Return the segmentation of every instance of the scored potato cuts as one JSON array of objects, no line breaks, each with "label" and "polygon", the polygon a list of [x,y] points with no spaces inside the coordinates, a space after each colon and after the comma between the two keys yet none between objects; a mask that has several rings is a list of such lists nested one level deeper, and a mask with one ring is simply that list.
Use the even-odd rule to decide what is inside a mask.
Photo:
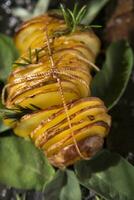
[{"label": "scored potato cuts", "polygon": [[[52,15],[46,14],[24,23],[16,33],[15,40],[16,45],[20,52],[20,57],[13,65],[13,69],[8,79],[6,87],[7,97],[4,99],[7,109],[26,108],[33,110],[29,113],[25,113],[20,119],[15,120],[5,116],[5,123],[13,128],[16,135],[26,138],[30,138],[38,148],[42,149],[49,160],[54,166],[61,168],[72,164],[78,160],[83,159],[88,159],[98,151],[102,147],[104,138],[108,133],[111,122],[111,117],[107,114],[107,110],[103,102],[98,98],[92,96],[90,88],[92,78],[91,73],[93,69],[95,60],[100,48],[100,42],[97,36],[90,30],[81,31],[80,27],[77,27],[76,31],[72,33],[64,34],[64,30],[68,27],[64,21]],[[63,32],[63,34],[58,35],[58,31]],[[33,109],[35,107],[38,109]]]}]

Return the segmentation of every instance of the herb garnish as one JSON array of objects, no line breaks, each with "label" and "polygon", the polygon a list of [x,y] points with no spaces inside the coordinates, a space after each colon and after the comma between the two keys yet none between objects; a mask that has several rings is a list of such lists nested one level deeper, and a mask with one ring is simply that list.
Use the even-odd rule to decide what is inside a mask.
[{"label": "herb garnish", "polygon": [[[61,4],[60,5],[61,10],[65,21],[67,26],[66,34],[67,33],[70,32],[71,33],[75,32],[78,27],[79,27],[81,31],[91,28],[99,28],[103,26],[97,25],[87,25],[81,24],[81,22],[83,19],[87,11],[87,7],[86,5],[79,9],[79,6],[77,2],[74,6],[74,9],[71,11],[70,9],[66,8]],[[68,29],[68,32],[67,31]]]},{"label": "herb garnish", "polygon": [[20,120],[23,116],[27,114],[31,114],[35,111],[41,110],[40,109],[40,108],[32,104],[29,105],[33,108],[25,107],[23,107],[19,105],[16,105],[16,108],[12,109],[5,108],[1,109],[0,108],[0,112],[6,120],[8,118],[11,119],[12,119],[16,121],[16,120]]}]

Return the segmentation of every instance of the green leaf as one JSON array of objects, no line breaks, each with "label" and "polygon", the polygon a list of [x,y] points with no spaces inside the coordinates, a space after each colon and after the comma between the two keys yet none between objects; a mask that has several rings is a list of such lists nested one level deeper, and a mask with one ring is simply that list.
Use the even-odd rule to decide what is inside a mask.
[{"label": "green leaf", "polygon": [[61,193],[60,194],[60,200],[81,200],[81,192],[79,184],[76,176],[73,171],[69,170],[65,171],[67,172],[67,182],[62,189]]},{"label": "green leaf", "polygon": [[12,64],[18,57],[18,53],[16,49],[12,39],[9,37],[5,35],[0,33],[0,80],[5,81],[10,72],[12,68]]},{"label": "green leaf", "polygon": [[[11,128],[3,124],[3,116],[1,112],[0,113],[0,133],[4,132],[5,131],[10,129]],[[0,98],[0,111],[3,107],[1,100]]]},{"label": "green leaf", "polygon": [[133,53],[131,48],[128,43],[129,42],[123,41],[117,41],[119,42],[115,42],[110,45],[106,52],[106,60],[101,71],[97,73],[92,82],[91,85],[92,96],[96,96],[100,98],[105,102],[106,106],[110,109],[115,105],[116,105],[119,100],[123,94],[125,90],[132,71],[133,63]]},{"label": "green leaf", "polygon": [[54,170],[48,162],[44,155],[40,150],[36,149],[34,145],[29,141],[13,136],[11,137],[4,137],[0,138],[0,183],[10,186],[23,189],[31,189],[42,190],[47,183],[51,180],[54,174]]},{"label": "green leaf", "polygon": [[86,15],[85,15],[83,20],[82,23],[85,24],[89,24],[93,21],[100,11],[109,1],[110,0],[91,0],[87,5],[87,11]]},{"label": "green leaf", "polygon": [[58,200],[60,195],[60,193],[62,189],[62,187],[66,184],[67,180],[66,172],[63,170],[64,171],[58,170],[54,178],[46,187],[44,192],[45,196],[45,200]]},{"label": "green leaf", "polygon": [[21,196],[18,194],[14,195],[16,196],[16,200],[26,200],[26,194],[24,194]]},{"label": "green leaf", "polygon": [[0,118],[0,133],[4,132],[10,129],[11,128],[3,124],[3,121],[1,115]]},{"label": "green leaf", "polygon": [[76,200],[81,200],[81,193],[79,184],[77,179],[76,176],[73,171],[69,170],[58,170],[54,179],[46,186],[45,193],[45,200],[73,200],[78,199]]},{"label": "green leaf", "polygon": [[17,7],[16,9],[16,7],[12,9],[12,11],[13,15],[18,17],[23,21],[29,20],[33,18],[34,17],[44,14],[47,10],[49,6],[50,2],[50,0],[44,0],[46,1],[42,0],[38,0],[35,6],[33,11],[29,11],[26,9],[21,7]]},{"label": "green leaf", "polygon": [[50,2],[50,0],[44,0],[46,1],[42,0],[38,0],[38,1],[33,12],[33,17],[41,15],[45,13],[48,9]]},{"label": "green leaf", "polygon": [[95,157],[88,161],[81,161],[77,163],[76,163],[75,167],[76,173],[81,184],[89,189],[93,190],[101,196],[106,199],[111,200],[132,200],[133,195],[134,183],[134,167],[130,164],[123,158],[117,154],[109,152],[110,151],[103,150],[95,156]]},{"label": "green leaf", "polygon": [[24,8],[20,7],[16,7],[12,9],[12,14],[17,17],[18,17],[23,21],[24,21],[28,20],[32,18],[32,13],[28,10]]}]

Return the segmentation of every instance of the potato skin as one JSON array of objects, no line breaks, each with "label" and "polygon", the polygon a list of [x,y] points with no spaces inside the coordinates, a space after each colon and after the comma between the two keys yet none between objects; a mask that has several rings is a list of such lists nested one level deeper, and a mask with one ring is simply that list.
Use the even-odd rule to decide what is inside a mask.
[{"label": "potato skin", "polygon": [[[75,147],[74,144],[72,144],[64,148],[61,151],[57,152],[59,153],[50,157],[49,156],[49,160],[54,166],[62,168],[66,166],[68,166],[81,159],[79,157]],[[78,146],[81,152],[83,152],[85,156],[90,157],[91,157],[100,150],[103,146],[103,141],[104,141],[102,137],[98,136],[92,136],[78,142]]]},{"label": "potato skin", "polygon": [[[31,19],[33,20],[25,22],[18,30],[15,36],[15,43],[20,52],[21,56],[15,63],[21,63],[21,65],[13,64],[13,70],[8,78],[7,97],[5,103],[6,107],[12,109],[16,108],[18,106],[31,108],[33,111],[31,114],[27,113],[18,120],[14,121],[11,119],[5,119],[5,123],[13,128],[16,135],[25,138],[30,138],[38,148],[42,149],[52,165],[61,168],[74,164],[77,160],[84,159],[88,159],[94,155],[98,150],[102,148],[104,137],[108,134],[111,124],[111,119],[104,104],[99,98],[91,97],[90,84],[92,79],[91,72],[97,55],[100,49],[100,41],[96,35],[90,30],[81,31],[79,28],[73,33],[65,34],[59,36],[57,33],[63,31],[67,28],[64,21],[48,14]],[[39,108],[38,110],[34,110],[33,105]],[[52,58],[55,66],[52,66],[51,60]],[[51,56],[49,51],[53,54]]]}]

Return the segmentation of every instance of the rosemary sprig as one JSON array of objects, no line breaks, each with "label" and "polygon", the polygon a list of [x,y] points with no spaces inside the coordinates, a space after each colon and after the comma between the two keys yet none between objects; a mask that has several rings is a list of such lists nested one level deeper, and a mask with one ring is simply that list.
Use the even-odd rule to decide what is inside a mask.
[{"label": "rosemary sprig", "polygon": [[70,32],[74,32],[76,29],[79,24],[80,26],[81,21],[86,13],[86,6],[83,6],[80,10],[78,4],[75,4],[73,11],[72,11],[69,9],[65,9],[63,5],[61,4],[60,3],[61,10],[65,21],[67,26],[70,31]]},{"label": "rosemary sprig", "polygon": [[32,50],[30,46],[28,50],[29,50],[29,62],[32,63]]},{"label": "rosemary sprig", "polygon": [[102,28],[102,26],[100,25],[88,25],[80,24],[79,27],[80,25],[80,30],[83,31],[88,30],[92,28]]},{"label": "rosemary sprig", "polygon": [[36,61],[34,62],[38,63],[39,61],[39,53],[38,49],[35,49],[35,53]]},{"label": "rosemary sprig", "polygon": [[65,34],[69,32],[73,33],[74,32],[75,32],[78,27],[81,31],[92,28],[99,28],[103,26],[97,25],[85,25],[80,22],[83,20],[83,19],[87,11],[87,9],[86,5],[84,6],[80,9],[79,10],[79,6],[77,2],[74,6],[74,8],[72,12],[70,9],[66,8],[61,4],[60,5],[63,16],[67,26],[67,30],[65,30],[66,32]]},{"label": "rosemary sprig", "polygon": [[26,66],[30,64],[32,64],[32,51],[30,47],[29,49],[28,52],[29,50],[28,58],[22,57],[19,58],[24,61],[24,63],[22,62],[14,62],[15,65],[20,66]]},{"label": "rosemary sprig", "polygon": [[17,62],[12,63],[18,66],[23,66],[23,67],[28,65],[30,64],[25,63]]},{"label": "rosemary sprig", "polygon": [[[35,48],[33,53],[32,50],[30,47],[28,51],[29,51],[28,56],[28,58],[23,57],[19,58],[25,62],[17,62],[13,63],[16,64],[18,66],[24,66],[24,67],[29,65],[30,64],[38,64],[39,62],[40,56],[39,58],[39,53],[44,50],[44,47],[40,49]],[[34,62],[32,58],[33,56],[34,53],[35,59],[35,60]]]},{"label": "rosemary sprig", "polygon": [[35,110],[36,111],[40,110],[40,108],[32,104],[30,104],[32,108],[27,107],[23,107],[19,105],[15,106],[17,107],[13,109],[8,109],[6,108],[0,109],[0,112],[5,119],[9,118],[15,120],[13,121],[20,120],[24,115],[28,114],[32,114]]}]

